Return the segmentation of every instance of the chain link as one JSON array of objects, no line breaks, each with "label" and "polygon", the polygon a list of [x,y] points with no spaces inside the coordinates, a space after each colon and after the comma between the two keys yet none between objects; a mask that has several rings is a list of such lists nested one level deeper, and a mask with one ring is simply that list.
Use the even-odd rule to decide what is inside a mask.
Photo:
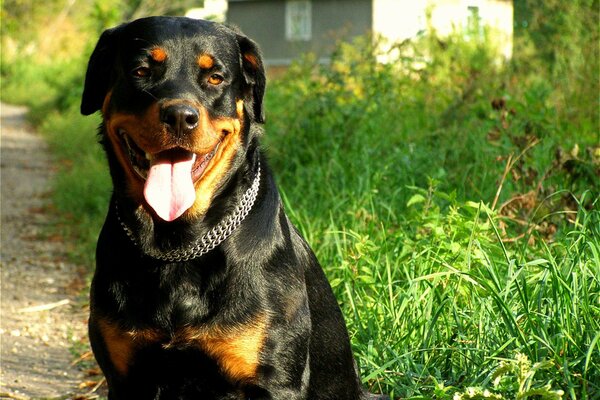
[{"label": "chain link", "polygon": [[[237,206],[233,213],[228,216],[215,226],[202,237],[194,242],[191,246],[186,249],[175,249],[164,252],[154,249],[147,253],[148,256],[162,261],[175,262],[187,261],[201,256],[207,253],[223,242],[241,223],[245,218],[253,206],[257,196],[260,184],[261,170],[259,162],[256,175],[250,188],[244,193],[240,202]],[[121,226],[126,234],[135,245],[139,247],[132,231],[119,216],[118,207],[116,207],[117,218]]]}]

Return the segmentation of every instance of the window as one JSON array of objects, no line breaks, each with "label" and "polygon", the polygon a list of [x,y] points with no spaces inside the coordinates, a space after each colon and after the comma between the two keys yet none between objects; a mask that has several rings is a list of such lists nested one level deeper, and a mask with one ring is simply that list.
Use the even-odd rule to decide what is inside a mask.
[{"label": "window", "polygon": [[288,0],[286,3],[285,13],[286,39],[290,41],[310,41],[312,34],[311,11],[311,2],[308,0]]},{"label": "window", "polygon": [[483,25],[482,20],[480,14],[480,8],[477,6],[468,6],[467,29],[467,38],[483,38],[484,34]]}]

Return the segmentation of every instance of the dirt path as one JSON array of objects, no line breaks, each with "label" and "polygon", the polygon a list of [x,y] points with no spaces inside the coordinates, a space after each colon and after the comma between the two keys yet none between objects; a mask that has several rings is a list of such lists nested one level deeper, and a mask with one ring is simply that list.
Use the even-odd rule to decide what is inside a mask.
[{"label": "dirt path", "polygon": [[67,262],[64,253],[64,246],[60,238],[44,237],[49,232],[46,228],[55,222],[49,208],[49,180],[52,175],[52,164],[44,141],[30,130],[24,120],[26,109],[0,104],[1,122],[0,160],[1,168],[1,243],[0,252],[1,286],[0,321],[0,398],[37,399],[72,398],[83,378],[77,366],[72,366],[75,356],[71,351],[74,342],[86,343],[86,312],[81,309],[81,301],[76,299],[82,287],[82,280],[78,267]]}]

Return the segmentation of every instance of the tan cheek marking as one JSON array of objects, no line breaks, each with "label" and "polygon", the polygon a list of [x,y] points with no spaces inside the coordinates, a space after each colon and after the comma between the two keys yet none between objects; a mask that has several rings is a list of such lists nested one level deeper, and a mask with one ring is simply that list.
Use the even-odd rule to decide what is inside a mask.
[{"label": "tan cheek marking", "polygon": [[140,204],[144,201],[143,194],[144,183],[131,168],[129,157],[125,154],[121,140],[116,129],[120,128],[125,129],[129,136],[143,148],[152,151],[160,148],[167,139],[165,135],[155,135],[152,139],[159,143],[153,143],[143,136],[144,132],[163,132],[162,126],[157,122],[153,122],[156,118],[151,117],[157,113],[158,105],[153,105],[146,114],[145,116],[139,117],[134,115],[121,113],[113,113],[109,118],[105,118],[105,125],[110,143],[122,168],[124,169],[128,182],[129,194],[132,199]]},{"label": "tan cheek marking", "polygon": [[[220,144],[216,154],[204,173],[203,177],[196,183],[196,199],[193,205],[184,216],[187,218],[194,219],[205,214],[211,203],[212,198],[222,178],[228,171],[232,161],[241,144],[241,137],[243,128],[242,123],[242,118],[226,118],[215,120],[210,122],[210,129],[215,132],[222,132],[226,135]],[[243,115],[243,103],[238,101],[238,115]],[[240,104],[242,109],[241,113],[239,112]]]},{"label": "tan cheek marking", "polygon": [[193,219],[205,214],[210,205],[214,193],[221,179],[228,170],[232,160],[239,146],[238,137],[240,135],[229,134],[222,142],[213,162],[209,165],[202,178],[196,185],[196,199],[193,206],[189,210],[186,216]]},{"label": "tan cheek marking", "polygon": [[142,148],[151,153],[157,152],[163,149],[170,141],[166,130],[159,119],[159,107],[156,102],[148,108],[144,114],[140,116],[132,114],[122,113],[116,113],[109,118],[106,122],[114,129],[119,128],[124,129],[131,138]]},{"label": "tan cheek marking", "polygon": [[143,190],[143,184],[129,165],[130,163],[129,159],[122,148],[121,140],[115,130],[114,125],[111,121],[106,121],[107,132],[110,143],[122,169],[124,170],[128,184],[129,192],[130,196],[137,202],[141,201],[141,197]]},{"label": "tan cheek marking", "polygon": [[198,57],[198,65],[203,69],[209,69],[213,67],[214,65],[214,60],[211,56],[206,54],[203,54]]}]

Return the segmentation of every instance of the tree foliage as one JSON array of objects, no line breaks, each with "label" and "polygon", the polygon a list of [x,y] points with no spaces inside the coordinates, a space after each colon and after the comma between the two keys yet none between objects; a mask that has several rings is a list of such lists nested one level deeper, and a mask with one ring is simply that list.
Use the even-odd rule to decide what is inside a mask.
[{"label": "tree foliage", "polygon": [[152,15],[183,15],[189,8],[202,6],[203,0],[91,0],[80,2],[73,0],[46,0],[42,2],[38,0],[3,0],[1,4],[2,25],[0,29],[4,49],[8,49],[8,58],[11,59],[13,55],[35,56],[38,60],[49,61],[55,58],[60,59],[79,54],[82,48],[90,45],[100,32],[121,22]]}]

